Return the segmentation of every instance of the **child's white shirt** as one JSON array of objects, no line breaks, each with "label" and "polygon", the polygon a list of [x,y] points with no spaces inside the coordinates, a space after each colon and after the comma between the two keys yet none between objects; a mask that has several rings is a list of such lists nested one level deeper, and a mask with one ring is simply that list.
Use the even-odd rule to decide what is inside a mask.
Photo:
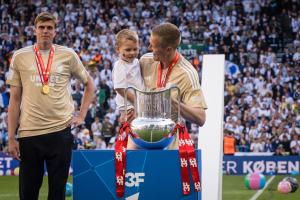
[{"label": "child's white shirt", "polygon": [[[118,59],[114,64],[112,75],[113,85],[114,85],[114,89],[118,89],[122,88],[125,89],[128,87],[134,87],[138,89],[143,91],[145,87],[144,88],[144,83],[143,79],[141,75],[141,71],[138,59],[134,59],[132,63],[129,63],[121,59]],[[121,110],[125,110],[125,104],[124,99],[121,95],[117,93],[116,99],[117,109],[123,111]],[[133,108],[133,106],[128,100],[127,103],[127,109]]]}]

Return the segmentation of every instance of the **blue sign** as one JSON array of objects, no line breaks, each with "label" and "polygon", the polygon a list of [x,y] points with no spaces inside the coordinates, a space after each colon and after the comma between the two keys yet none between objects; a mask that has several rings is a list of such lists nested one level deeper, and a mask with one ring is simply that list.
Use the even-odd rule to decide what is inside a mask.
[{"label": "blue sign", "polygon": [[[185,200],[201,200],[201,193],[195,192],[192,185],[190,195],[184,196],[182,192],[179,157],[177,150],[143,150],[127,151],[127,155],[126,162],[127,162],[126,171],[125,193],[124,198],[117,198],[116,196],[114,156],[114,151],[110,150],[90,151],[83,150],[85,151],[73,151],[73,190],[74,200],[98,199],[113,200],[117,199],[134,200],[148,200],[159,199],[166,200],[170,199]],[[199,149],[196,152],[199,168],[201,169],[201,153]]]},{"label": "blue sign", "polygon": [[[255,171],[260,172],[266,174],[272,173],[279,174],[288,174],[296,172],[300,172],[300,156],[223,156],[223,171],[229,174],[238,175],[247,174]],[[5,175],[14,175],[15,170],[19,168],[19,161],[13,158],[6,153],[0,152],[0,176]],[[176,162],[174,165],[178,166],[177,159],[177,152],[175,156],[176,158]],[[77,151],[74,151],[73,156],[74,156]],[[91,152],[85,150],[83,152]],[[100,151],[106,152],[104,149]],[[72,161],[72,165],[74,164]],[[72,167],[71,168],[72,173]]]},{"label": "blue sign", "polygon": [[16,167],[17,169],[16,171],[18,171],[19,167],[19,161],[13,158],[7,154],[2,152],[0,152],[0,176],[5,175],[14,175],[15,171]]},{"label": "blue sign", "polygon": [[300,156],[223,156],[223,171],[228,174],[232,174],[237,175],[246,174],[254,172],[259,172],[265,174],[289,174],[295,172],[300,172]]}]

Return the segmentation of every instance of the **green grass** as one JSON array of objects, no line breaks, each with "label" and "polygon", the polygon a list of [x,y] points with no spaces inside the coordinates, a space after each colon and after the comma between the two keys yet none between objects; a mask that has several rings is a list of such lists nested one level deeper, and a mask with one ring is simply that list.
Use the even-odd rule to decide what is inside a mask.
[{"label": "green grass", "polygon": [[[276,176],[275,178],[269,185],[265,190],[266,191],[262,194],[258,200],[295,200],[300,200],[300,190],[298,187],[298,189],[295,193],[283,194],[279,193],[277,190],[278,183],[286,176]],[[296,177],[299,184],[300,182],[300,176],[298,176]]]},{"label": "green grass", "polygon": [[[16,176],[0,176],[0,200],[17,200],[19,199],[18,190],[18,182],[19,184],[18,177]],[[47,185],[48,180],[48,176],[44,176],[43,183],[42,187],[41,187],[39,196],[39,200],[47,200],[48,188],[48,183]],[[68,181],[68,182],[72,182],[72,177],[70,177]],[[66,200],[70,200],[72,199],[71,197],[67,197]]]},{"label": "green grass", "polygon": [[[162,138],[166,137],[169,133],[169,131],[168,130],[162,131],[164,130],[140,130],[136,131],[137,133],[140,137],[141,138],[145,141],[150,142],[157,142],[161,140]],[[148,133],[150,132],[151,134]]]},{"label": "green grass", "polygon": [[[246,176],[223,175],[223,200],[248,200],[258,191],[252,190],[248,190],[244,185],[244,177]],[[258,200],[300,200],[300,191],[299,187],[298,189],[295,193],[283,194],[279,193],[277,190],[277,186],[280,181],[287,176],[281,175],[276,175],[276,176],[264,191],[257,199]],[[300,176],[295,177],[300,184]],[[267,180],[271,177],[270,176],[266,176]]]},{"label": "green grass", "polygon": [[[224,175],[223,178],[223,200],[248,200],[258,191],[249,190],[245,188],[244,183],[244,176]],[[277,184],[286,176],[276,176],[274,180],[270,184],[259,197],[257,200],[300,200],[300,188],[295,193],[285,194],[280,194],[277,190]],[[0,200],[18,200],[18,177],[14,176],[0,176]],[[40,196],[39,200],[46,200],[48,191],[47,181],[47,177],[44,177],[44,181],[42,187],[40,191]],[[298,181],[300,184],[300,176],[296,176]],[[72,177],[67,181],[72,182]],[[68,197],[67,200],[71,200],[73,198]],[[267,180],[271,177],[267,176]]]},{"label": "green grass", "polygon": [[222,192],[223,200],[242,200],[249,199],[254,195],[256,191],[246,189],[244,185],[244,176],[225,175],[223,175],[223,190]]}]

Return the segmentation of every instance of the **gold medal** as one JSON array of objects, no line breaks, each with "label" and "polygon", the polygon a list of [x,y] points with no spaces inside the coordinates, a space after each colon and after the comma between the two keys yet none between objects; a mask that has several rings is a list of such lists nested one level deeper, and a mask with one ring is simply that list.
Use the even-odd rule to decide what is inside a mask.
[{"label": "gold medal", "polygon": [[49,85],[47,84],[48,85],[43,85],[42,88],[42,93],[46,95],[49,94],[50,88],[49,90]]},{"label": "gold medal", "polygon": [[49,94],[50,90],[48,83],[51,67],[54,53],[54,49],[53,45],[50,49],[50,51],[48,59],[47,68],[45,68],[41,53],[40,52],[37,46],[38,45],[34,45],[34,53],[35,51],[36,60],[38,71],[42,85],[42,88],[41,93],[45,95]]}]

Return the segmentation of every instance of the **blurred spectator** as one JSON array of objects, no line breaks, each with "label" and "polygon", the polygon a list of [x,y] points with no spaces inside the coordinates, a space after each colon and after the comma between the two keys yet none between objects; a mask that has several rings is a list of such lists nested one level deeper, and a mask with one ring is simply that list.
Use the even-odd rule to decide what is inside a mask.
[{"label": "blurred spectator", "polygon": [[[5,110],[9,100],[9,88],[6,88],[5,77],[9,75],[8,68],[12,54],[15,50],[28,45],[34,44],[35,40],[33,36],[33,21],[36,15],[42,10],[53,11],[59,20],[57,29],[60,34],[56,39],[56,43],[74,48],[87,68],[94,80],[94,84],[97,89],[97,97],[90,108],[86,126],[90,132],[90,144],[96,146],[96,142],[91,136],[98,137],[99,132],[91,130],[92,124],[97,116],[102,124],[107,113],[110,118],[114,135],[118,122],[118,113],[114,113],[115,109],[114,94],[112,87],[111,77],[112,63],[118,58],[114,49],[115,40],[114,35],[123,28],[127,28],[137,31],[140,38],[141,55],[147,52],[151,27],[159,23],[167,21],[174,23],[180,28],[182,36],[182,43],[187,46],[200,45],[201,49],[189,58],[195,66],[200,66],[198,75],[201,75],[201,69],[202,53],[225,53],[226,60],[236,65],[239,73],[233,74],[225,73],[224,112],[224,119],[225,129],[232,131],[237,143],[237,151],[247,151],[247,146],[260,146],[264,144],[265,148],[259,151],[275,151],[280,153],[284,147],[277,148],[285,135],[290,144],[294,143],[294,133],[300,135],[300,40],[300,1],[287,0],[283,2],[290,6],[283,6],[281,1],[259,0],[251,1],[247,0],[237,1],[211,1],[207,0],[199,1],[128,1],[81,1],[79,5],[71,2],[65,4],[55,1],[42,1],[26,2],[13,0],[11,1],[1,1],[0,14],[0,108],[3,123],[5,124]],[[83,86],[72,80],[71,85],[71,92],[76,103],[76,113],[81,102]],[[78,138],[78,148],[85,148],[84,143]],[[73,135],[81,134],[82,130],[74,129]],[[291,149],[291,154],[298,149],[293,145]],[[194,48],[180,52],[195,52]],[[1,132],[6,133],[4,124]],[[2,149],[5,144],[2,136]],[[112,143],[108,148],[114,148]]]},{"label": "blurred spectator", "polygon": [[291,142],[290,143],[291,154],[296,155],[300,155],[300,140],[299,136],[300,135],[294,134],[292,138],[293,138]]},{"label": "blurred spectator", "polygon": [[114,131],[114,127],[112,123],[110,122],[110,118],[107,116],[105,116],[102,126],[102,130],[101,131],[104,138],[104,140],[107,146],[108,146],[110,139],[115,135]]},{"label": "blurred spectator", "polygon": [[239,145],[237,147],[238,152],[249,152],[250,150],[250,148],[248,143],[243,137],[240,141]]},{"label": "blurred spectator", "polygon": [[76,102],[79,107],[80,107],[81,103],[81,101],[83,94],[81,87],[81,84],[78,82],[76,82],[75,86],[75,90],[73,94],[72,95],[73,100]]},{"label": "blurred spectator", "polygon": [[290,141],[286,135],[283,135],[281,142],[280,141],[279,146],[282,146],[283,147],[283,151],[288,154],[291,152],[290,143]]},{"label": "blurred spectator", "polygon": [[96,145],[95,149],[106,149],[107,147],[105,142],[102,137],[96,137],[95,141]]},{"label": "blurred spectator", "polygon": [[111,90],[108,85],[107,85],[105,80],[101,80],[100,85],[98,86],[100,86],[99,90],[98,95],[99,104],[101,108],[106,110],[109,109],[108,100],[108,99],[110,96],[110,90]]},{"label": "blurred spectator", "polygon": [[282,145],[280,145],[276,148],[275,153],[274,155],[278,156],[282,156],[286,155],[285,151]]},{"label": "blurred spectator", "polygon": [[259,152],[263,152],[264,150],[264,145],[261,140],[260,138],[254,138],[254,141],[251,143],[250,148],[251,152],[257,152],[255,153]]},{"label": "blurred spectator", "polygon": [[267,138],[266,143],[264,146],[264,152],[274,152],[273,146],[269,138],[268,140]]},{"label": "blurred spectator", "polygon": [[224,138],[224,151],[223,149],[224,155],[234,155],[235,151],[236,153],[235,147],[236,149],[236,141],[233,135],[233,132],[229,130],[226,130],[225,128],[224,135],[225,133]]},{"label": "blurred spectator", "polygon": [[99,117],[96,116],[94,121],[91,126],[91,128],[94,138],[92,138],[96,141],[97,138],[101,138],[102,136],[101,129],[102,131],[102,123],[100,121]]}]

